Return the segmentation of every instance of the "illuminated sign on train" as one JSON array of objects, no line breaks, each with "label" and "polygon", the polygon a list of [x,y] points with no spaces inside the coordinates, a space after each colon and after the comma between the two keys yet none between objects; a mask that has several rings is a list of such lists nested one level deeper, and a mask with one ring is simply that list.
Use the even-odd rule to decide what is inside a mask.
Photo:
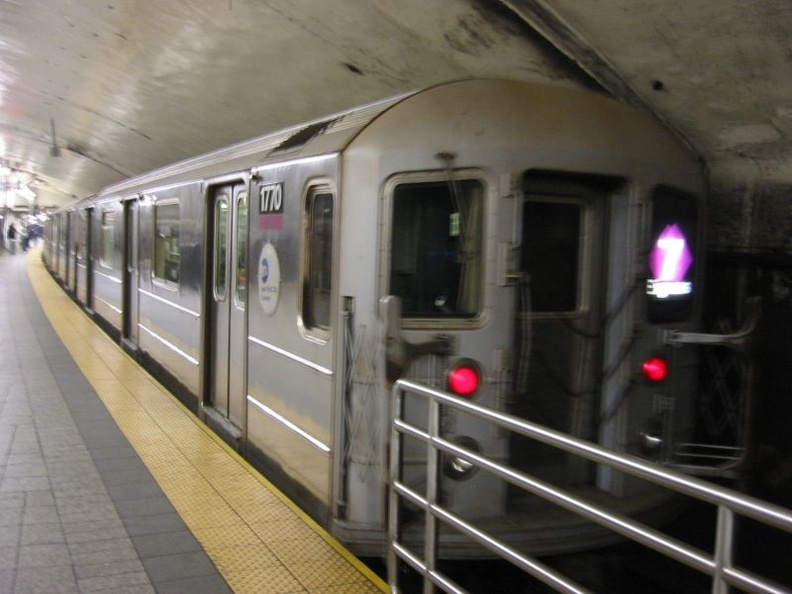
[{"label": "illuminated sign on train", "polygon": [[649,255],[649,266],[653,277],[647,281],[647,294],[662,299],[673,297],[689,295],[692,291],[692,283],[686,280],[686,276],[692,264],[693,260],[687,239],[677,224],[671,224],[666,226],[658,237]]}]

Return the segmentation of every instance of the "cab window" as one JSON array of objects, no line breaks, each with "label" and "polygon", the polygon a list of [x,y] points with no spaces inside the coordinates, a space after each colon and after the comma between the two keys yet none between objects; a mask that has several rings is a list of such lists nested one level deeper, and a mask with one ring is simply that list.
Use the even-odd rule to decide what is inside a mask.
[{"label": "cab window", "polygon": [[393,208],[390,252],[391,258],[389,293],[401,299],[403,318],[422,319],[450,319],[473,318],[478,315],[481,301],[483,184],[476,179],[444,180],[397,184],[394,188],[392,200]]}]

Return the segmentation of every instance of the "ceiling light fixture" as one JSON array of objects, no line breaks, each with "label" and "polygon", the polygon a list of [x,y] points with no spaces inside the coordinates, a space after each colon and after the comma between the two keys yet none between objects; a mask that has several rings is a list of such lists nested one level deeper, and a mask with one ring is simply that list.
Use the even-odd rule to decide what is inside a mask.
[{"label": "ceiling light fixture", "polygon": [[23,198],[29,201],[31,201],[37,197],[36,193],[32,190],[30,188],[27,184],[22,183],[16,190],[16,193]]}]

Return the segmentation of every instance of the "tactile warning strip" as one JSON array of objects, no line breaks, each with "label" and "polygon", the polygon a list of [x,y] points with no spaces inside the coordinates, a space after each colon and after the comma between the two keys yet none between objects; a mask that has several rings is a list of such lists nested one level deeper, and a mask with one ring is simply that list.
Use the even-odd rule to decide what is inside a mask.
[{"label": "tactile warning strip", "polygon": [[238,593],[305,593],[326,594],[387,592],[387,585],[299,509],[216,436],[130,358],[83,313],[56,284],[46,271],[37,250],[28,255],[28,270],[31,282],[47,316],[77,364],[172,503],[234,591]]}]

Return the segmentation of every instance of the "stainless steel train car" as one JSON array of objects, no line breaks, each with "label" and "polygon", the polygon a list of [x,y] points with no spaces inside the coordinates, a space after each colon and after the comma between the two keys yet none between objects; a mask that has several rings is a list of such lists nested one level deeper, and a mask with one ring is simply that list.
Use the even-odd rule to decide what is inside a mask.
[{"label": "stainless steel train car", "polygon": [[[470,80],[437,85],[247,141],[121,182],[58,212],[48,224],[44,262],[81,304],[132,353],[151,366],[191,408],[331,532],[360,554],[383,554],[386,523],[390,386],[404,376],[620,451],[662,461],[671,461],[676,444],[689,440],[694,426],[695,361],[667,358],[661,337],[666,329],[695,330],[700,306],[703,176],[697,159],[655,120],[600,94],[570,87],[497,80]],[[667,502],[651,489],[563,455],[551,455],[482,423],[448,412],[442,419],[443,432],[494,459],[506,460],[558,485],[622,503],[622,509],[638,514],[662,510]],[[442,486],[444,499],[452,509],[509,530],[540,553],[584,548],[597,542],[596,534],[573,531],[561,521],[538,521],[536,511],[495,479],[450,460]],[[404,452],[404,464],[419,477],[426,458],[417,446]]]}]

